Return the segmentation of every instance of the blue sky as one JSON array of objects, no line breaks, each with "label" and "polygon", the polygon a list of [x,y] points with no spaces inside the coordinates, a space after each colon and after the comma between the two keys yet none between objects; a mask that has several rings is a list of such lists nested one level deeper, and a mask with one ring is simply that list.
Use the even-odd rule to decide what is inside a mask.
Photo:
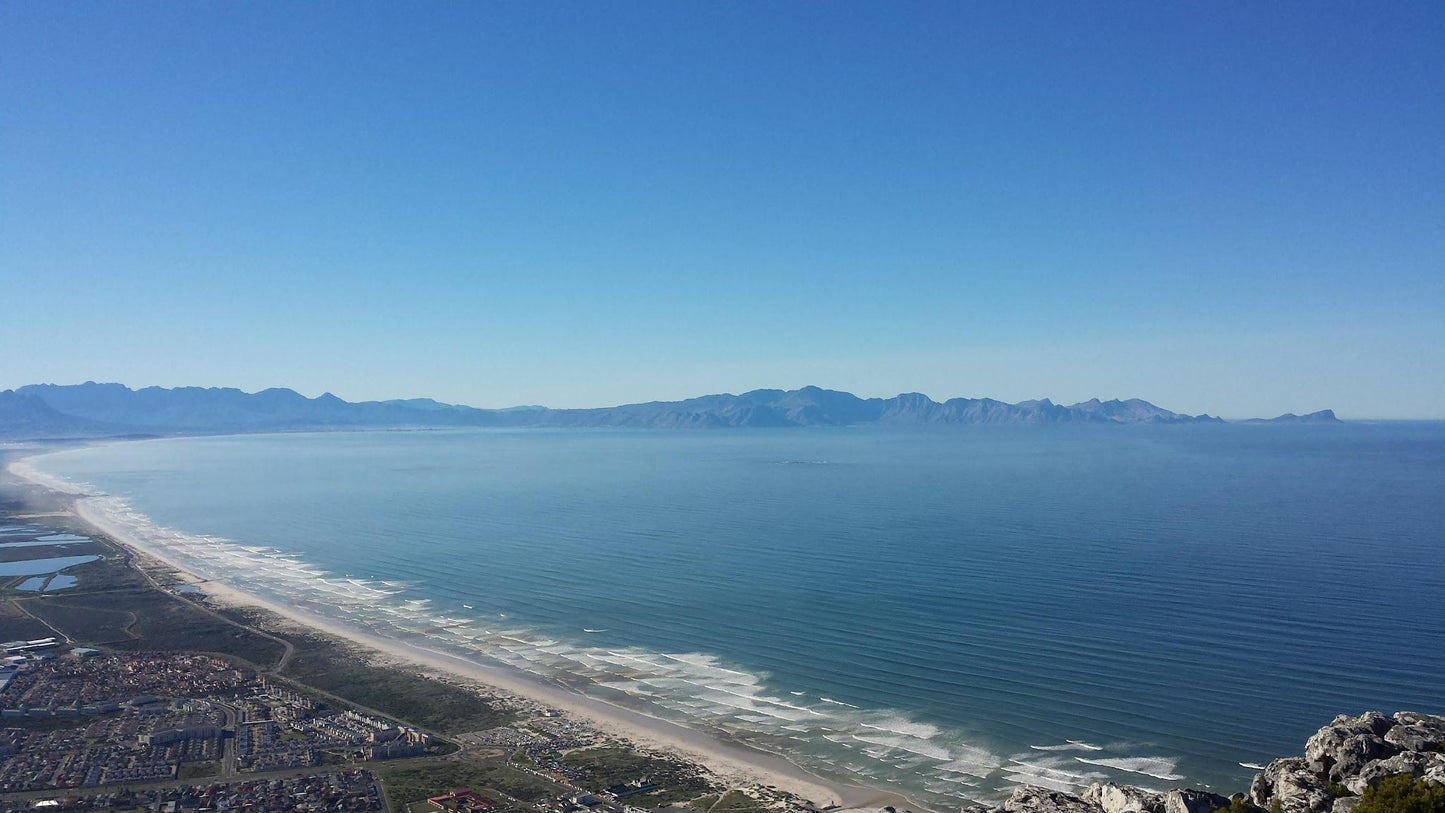
[{"label": "blue sky", "polygon": [[1445,417],[1445,3],[1173,3],[68,3],[10,2],[0,12],[0,386],[96,379],[143,385],[285,386],[354,400],[423,395],[481,406],[587,406],[811,383],[876,396],[919,390],[935,397],[1143,397],[1175,410],[1245,416],[1333,407],[1344,417]]}]

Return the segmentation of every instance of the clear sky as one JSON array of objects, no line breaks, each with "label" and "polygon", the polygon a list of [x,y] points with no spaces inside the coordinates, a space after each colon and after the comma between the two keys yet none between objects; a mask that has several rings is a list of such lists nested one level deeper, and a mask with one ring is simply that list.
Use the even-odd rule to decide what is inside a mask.
[{"label": "clear sky", "polygon": [[45,381],[292,388],[354,400],[422,395],[480,406],[589,406],[808,383],[871,395],[1022,398],[1142,397],[1174,410],[1239,417],[1332,407],[1343,417],[1445,417],[1445,2],[1009,2],[127,3],[10,2],[0,5],[0,388]]}]

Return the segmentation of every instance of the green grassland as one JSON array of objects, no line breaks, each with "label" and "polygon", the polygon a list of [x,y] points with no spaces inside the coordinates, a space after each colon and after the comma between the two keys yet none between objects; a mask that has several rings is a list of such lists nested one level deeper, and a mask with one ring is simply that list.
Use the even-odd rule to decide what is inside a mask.
[{"label": "green grassland", "polygon": [[673,760],[653,756],[618,745],[608,745],[570,751],[561,758],[564,764],[586,772],[582,785],[590,791],[602,791],[614,785],[623,784],[645,777],[661,787],[657,791],[628,797],[628,803],[640,807],[649,807],[664,803],[686,801],[714,790],[713,785],[692,766]]},{"label": "green grassland", "polygon": [[401,768],[379,768],[383,788],[394,809],[401,810],[408,804],[463,787],[469,787],[498,801],[515,801],[527,806],[566,793],[567,788],[501,763],[483,761],[459,756],[424,765]]},{"label": "green grassland", "polygon": [[22,729],[35,732],[45,732],[77,728],[99,721],[111,720],[123,716],[123,712],[116,711],[94,715],[88,714],[82,717],[72,716],[39,716],[5,717],[0,727]]},{"label": "green grassland", "polygon": [[[55,635],[51,627],[75,643],[123,651],[196,651],[216,653],[259,668],[269,668],[280,660],[285,647],[276,641],[237,626],[167,592],[155,589],[134,565],[128,552],[100,536],[85,548],[93,548],[105,558],[65,570],[77,578],[77,585],[62,592],[41,594],[6,591],[8,600],[0,600],[0,637],[7,639]],[[42,551],[50,549],[40,547],[23,550]]]},{"label": "green grassland", "polygon": [[739,790],[732,790],[727,793],[710,808],[708,813],[761,813],[770,809],[758,800]]},{"label": "green grassland", "polygon": [[288,631],[287,636],[297,648],[282,675],[422,727],[445,734],[455,734],[505,725],[515,719],[514,714],[473,691],[401,667],[372,664],[358,646],[329,637]]},{"label": "green grassland", "polygon": [[212,761],[192,763],[180,765],[177,779],[195,780],[219,776],[221,772],[220,762]]},{"label": "green grassland", "polygon": [[77,585],[64,591],[64,595],[74,595],[94,591],[111,591],[125,589],[149,588],[149,584],[141,573],[132,565],[130,554],[122,548],[101,538],[94,543],[103,549],[104,559],[68,568],[64,572],[77,578]]},{"label": "green grassland", "polygon": [[42,622],[29,616],[9,601],[0,601],[0,640],[6,641],[21,640],[31,640],[54,636],[54,632]]},{"label": "green grassland", "polygon": [[71,640],[89,645],[123,651],[209,652],[227,656],[259,668],[269,667],[279,660],[284,650],[283,645],[253,632],[226,623],[182,600],[153,589],[132,590],[126,589],[15,600],[26,610],[62,632]]}]

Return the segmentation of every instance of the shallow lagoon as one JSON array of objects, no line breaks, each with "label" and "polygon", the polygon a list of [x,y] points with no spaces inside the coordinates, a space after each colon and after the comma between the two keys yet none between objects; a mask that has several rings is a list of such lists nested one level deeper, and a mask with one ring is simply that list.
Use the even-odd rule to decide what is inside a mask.
[{"label": "shallow lagoon", "polygon": [[79,582],[76,576],[65,574],[57,574],[51,578],[45,588],[45,592],[49,592],[66,589],[74,586]]},{"label": "shallow lagoon", "polygon": [[58,557],[0,563],[0,576],[25,576],[49,574],[76,565],[98,560],[99,555],[89,555],[85,556]]},{"label": "shallow lagoon", "polygon": [[57,546],[75,544],[92,541],[90,539],[82,537],[62,540],[52,540],[48,541],[41,539],[13,542],[0,542],[0,548],[16,548]]}]

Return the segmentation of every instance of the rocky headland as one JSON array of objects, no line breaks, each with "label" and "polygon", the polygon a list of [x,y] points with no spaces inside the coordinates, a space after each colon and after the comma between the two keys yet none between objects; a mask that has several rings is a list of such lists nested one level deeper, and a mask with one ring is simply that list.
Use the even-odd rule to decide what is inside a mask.
[{"label": "rocky headland", "polygon": [[1254,777],[1247,794],[1241,793],[1232,798],[1194,789],[1179,789],[1161,793],[1113,783],[1095,783],[1077,795],[1028,786],[1017,788],[1008,800],[998,807],[973,806],[964,813],[1210,813],[1223,809],[1241,813],[1250,809],[1272,813],[1348,813],[1359,805],[1364,793],[1388,777],[1405,774],[1445,786],[1445,717],[1404,711],[1389,716],[1373,711],[1355,717],[1340,715],[1308,740],[1302,757],[1276,759]]}]

